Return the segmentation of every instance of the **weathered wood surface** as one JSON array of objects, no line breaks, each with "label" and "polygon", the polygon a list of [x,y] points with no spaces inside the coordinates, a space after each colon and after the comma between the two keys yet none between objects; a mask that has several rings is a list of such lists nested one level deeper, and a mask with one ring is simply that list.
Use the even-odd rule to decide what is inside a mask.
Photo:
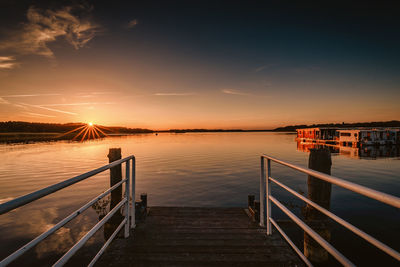
[{"label": "weathered wood surface", "polygon": [[243,208],[209,208],[175,207],[151,207],[145,222],[139,223],[134,232],[128,239],[119,239],[115,240],[100,259],[96,266],[247,266],[303,266],[302,262],[292,250],[282,239],[277,232],[267,237],[264,230],[249,219]]}]

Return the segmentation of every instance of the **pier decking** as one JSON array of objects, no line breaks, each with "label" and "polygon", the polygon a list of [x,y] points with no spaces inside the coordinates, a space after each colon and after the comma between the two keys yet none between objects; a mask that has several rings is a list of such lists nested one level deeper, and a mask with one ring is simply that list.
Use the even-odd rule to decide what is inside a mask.
[{"label": "pier decking", "polygon": [[210,208],[188,207],[151,207],[145,220],[137,224],[133,234],[128,239],[115,239],[97,263],[96,266],[262,266],[303,266],[303,263],[277,232],[267,237],[265,228],[259,227],[257,223],[251,221],[243,208]]}]

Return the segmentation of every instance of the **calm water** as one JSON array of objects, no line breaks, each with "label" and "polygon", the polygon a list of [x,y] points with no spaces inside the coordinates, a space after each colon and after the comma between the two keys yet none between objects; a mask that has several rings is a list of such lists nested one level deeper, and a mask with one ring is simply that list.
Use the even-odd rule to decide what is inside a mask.
[{"label": "calm water", "polygon": [[[108,149],[112,147],[122,147],[123,156],[134,154],[137,160],[137,195],[147,191],[149,205],[177,206],[246,206],[248,193],[258,195],[259,187],[259,155],[265,153],[302,166],[308,166],[308,153],[294,141],[294,135],[278,133],[187,133],[179,134],[139,135],[109,138],[81,143],[65,142],[6,145],[0,145],[0,198],[2,202],[80,174],[108,163]],[[105,172],[0,217],[0,257],[3,258],[53,225],[70,213],[109,187],[108,172]],[[400,251],[400,211],[335,186],[332,189],[331,211],[359,227],[395,249]],[[375,159],[359,157],[356,153],[333,153],[332,175],[400,197],[400,160],[396,151],[389,156]],[[17,261],[15,265],[51,265],[91,228],[98,221],[99,211],[91,208],[68,224]],[[386,265],[395,265],[395,262],[364,242],[350,232],[335,224],[332,233],[332,243],[354,262],[364,266],[379,262]],[[272,165],[272,175],[299,192],[307,192],[307,176],[278,165]],[[86,265],[104,242],[103,232],[101,229],[71,261],[70,265]],[[288,204],[295,213],[300,216],[303,203],[274,186],[271,192],[282,202]],[[302,247],[302,232],[298,228],[288,227],[290,235],[297,240],[297,244]],[[273,209],[274,216],[283,219],[287,219],[278,210]]]}]

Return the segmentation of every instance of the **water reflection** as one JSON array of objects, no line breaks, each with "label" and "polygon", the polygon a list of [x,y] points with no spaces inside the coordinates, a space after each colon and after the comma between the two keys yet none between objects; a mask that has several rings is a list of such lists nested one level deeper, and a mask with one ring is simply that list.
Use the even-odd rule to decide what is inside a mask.
[{"label": "water reflection", "polygon": [[347,157],[357,159],[367,159],[388,158],[393,158],[400,157],[400,147],[392,145],[390,146],[370,146],[354,147],[334,145],[327,145],[319,144],[308,142],[297,141],[297,151],[308,152],[314,148],[320,148],[324,147],[329,149],[331,153],[335,153]]},{"label": "water reflection", "polygon": [[[108,163],[107,154],[110,147],[121,147],[123,156],[134,154],[137,159],[136,188],[137,196],[142,192],[147,192],[149,197],[149,206],[198,206],[202,207],[219,206],[230,207],[245,206],[247,194],[259,195],[259,155],[265,153],[306,168],[309,154],[303,152],[293,141],[296,135],[273,133],[196,133],[176,134],[162,133],[157,136],[153,135],[136,135],[90,140],[82,143],[61,141],[57,142],[10,145],[0,144],[0,200],[10,199],[61,181]],[[109,172],[104,172],[0,217],[0,259],[5,257],[110,187]],[[399,231],[400,214],[385,206],[366,200],[351,192],[337,188],[332,193],[332,208],[335,213],[374,236],[395,249],[400,250],[398,239],[394,233]],[[105,198],[68,224],[53,237],[46,239],[44,244],[28,252],[14,266],[49,266],[53,263],[75,243],[109,211],[109,199]],[[380,161],[351,160],[347,155],[336,152],[337,156],[333,157],[332,173],[336,176],[387,193],[398,196],[400,189],[399,176],[400,170],[399,157]],[[368,257],[355,259],[356,264],[368,263],[371,258],[379,259],[383,267],[385,257],[362,245],[364,242],[349,238],[349,233],[335,228],[332,241],[346,255],[357,257],[354,248],[362,248]],[[307,194],[307,177],[288,168],[274,164],[272,169],[273,175],[283,183],[297,191]],[[80,266],[89,262],[105,242],[103,229],[101,229],[78,254],[71,259],[70,265]],[[277,188],[273,188],[273,194],[300,217],[300,209],[305,204]],[[303,233],[293,232],[298,236],[296,245],[302,247]],[[277,218],[287,218],[277,210],[272,210]]]}]

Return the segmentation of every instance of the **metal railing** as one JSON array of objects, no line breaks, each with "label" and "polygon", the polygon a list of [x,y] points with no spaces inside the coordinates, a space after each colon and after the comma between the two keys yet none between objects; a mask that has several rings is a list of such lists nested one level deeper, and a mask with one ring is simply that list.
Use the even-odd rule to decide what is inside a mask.
[{"label": "metal railing", "polygon": [[266,226],[267,235],[272,235],[272,224],[277,230],[305,263],[305,264],[312,267],[312,264],[295,244],[290,239],[271,216],[271,202],[273,203],[317,242],[338,261],[345,266],[354,266],[354,264],[343,255],[311,228],[288,209],[284,205],[271,195],[271,182],[284,189],[343,226],[365,240],[394,258],[400,261],[400,253],[389,247],[368,234],[342,219],[331,212],[312,201],[275,179],[271,175],[271,161],[288,167],[322,180],[336,185],[368,197],[400,209],[400,198],[381,192],[369,188],[329,175],[310,169],[291,164],[267,155],[261,155],[261,162],[260,189],[260,226]]},{"label": "metal railing", "polygon": [[[109,194],[115,189],[125,183],[125,195],[123,199],[87,233],[67,252],[52,266],[63,266],[108,220],[124,206],[125,212],[125,217],[103,246],[89,264],[89,266],[93,266],[121,229],[124,227],[124,238],[129,237],[130,228],[135,228],[135,159],[134,155],[118,160],[99,168],[77,176],[59,183],[44,188],[9,201],[0,205],[0,215],[3,214],[62,189],[79,182],[112,168],[125,163],[125,178],[84,205],[59,222],[54,226],[17,250],[0,262],[0,267],[6,266],[32,248],[47,237],[52,234],[70,221],[75,218],[98,201]],[[132,200],[130,200],[130,192],[132,192]]]}]

